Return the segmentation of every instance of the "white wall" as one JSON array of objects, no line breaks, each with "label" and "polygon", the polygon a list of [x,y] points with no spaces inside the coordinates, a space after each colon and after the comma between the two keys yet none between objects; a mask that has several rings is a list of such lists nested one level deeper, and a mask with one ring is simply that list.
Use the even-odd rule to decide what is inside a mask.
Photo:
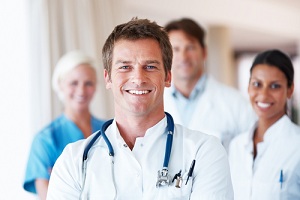
[{"label": "white wall", "polygon": [[28,50],[27,45],[27,29],[25,7],[25,1],[13,0],[1,1],[0,14],[0,64],[1,62],[0,89],[1,94],[0,99],[0,110],[1,114],[0,131],[1,135],[0,146],[0,187],[1,199],[20,199],[24,200],[37,199],[33,196],[22,189],[22,183],[29,146],[32,138],[28,137],[30,135],[29,98],[28,78],[27,74],[28,66],[27,54]]}]

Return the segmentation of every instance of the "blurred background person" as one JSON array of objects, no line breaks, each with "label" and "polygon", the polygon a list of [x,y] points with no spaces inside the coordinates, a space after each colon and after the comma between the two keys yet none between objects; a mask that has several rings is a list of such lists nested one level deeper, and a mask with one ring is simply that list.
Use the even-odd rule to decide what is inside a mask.
[{"label": "blurred background person", "polygon": [[227,150],[230,140],[238,134],[249,129],[254,122],[256,117],[250,105],[242,95],[235,89],[227,86],[216,81],[213,77],[208,75],[205,69],[205,63],[207,56],[207,51],[205,43],[205,31],[201,26],[191,19],[185,18],[172,21],[165,26],[165,29],[168,33],[173,50],[172,73],[172,87],[165,90],[165,110],[173,116],[175,122],[183,125],[191,129],[202,131],[209,134],[217,136],[222,142]]},{"label": "blurred background person", "polygon": [[258,120],[250,131],[240,135],[231,142],[229,150],[229,159],[230,161],[235,200],[246,200],[250,199],[255,200],[285,200],[300,199],[300,127],[293,123],[287,115],[287,100],[291,98],[294,88],[294,70],[291,61],[287,55],[278,50],[268,50],[257,55],[250,70],[250,79],[248,89],[249,97],[253,108],[258,116]]},{"label": "blurred background person", "polygon": [[104,122],[98,119],[92,115],[89,109],[90,103],[96,91],[97,77],[97,71],[94,65],[95,64],[91,57],[78,50],[74,50],[64,55],[58,62],[55,68],[52,79],[52,85],[54,90],[64,105],[64,112],[36,135],[33,141],[29,155],[23,188],[28,192],[37,193],[40,199],[46,199],[48,184],[52,168],[55,162],[67,144],[82,139],[86,138],[96,131],[99,130]]}]

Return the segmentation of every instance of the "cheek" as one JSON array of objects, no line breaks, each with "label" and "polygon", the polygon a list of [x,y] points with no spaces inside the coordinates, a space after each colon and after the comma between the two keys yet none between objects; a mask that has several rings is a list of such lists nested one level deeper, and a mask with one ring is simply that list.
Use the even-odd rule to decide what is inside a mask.
[{"label": "cheek", "polygon": [[93,96],[96,91],[96,88],[94,87],[92,87],[87,90],[89,95],[92,96]]},{"label": "cheek", "polygon": [[111,82],[106,82],[106,89],[110,89],[111,87]]},{"label": "cheek", "polygon": [[248,92],[249,100],[252,101],[255,95],[255,92],[250,89],[248,89]]},{"label": "cheek", "polygon": [[62,93],[66,96],[71,94],[71,93],[75,90],[71,88],[73,87],[69,87],[65,85],[61,87],[61,89]]},{"label": "cheek", "polygon": [[288,99],[288,98],[286,93],[280,93],[275,95],[277,96],[275,98],[279,100],[282,104],[286,104]]}]

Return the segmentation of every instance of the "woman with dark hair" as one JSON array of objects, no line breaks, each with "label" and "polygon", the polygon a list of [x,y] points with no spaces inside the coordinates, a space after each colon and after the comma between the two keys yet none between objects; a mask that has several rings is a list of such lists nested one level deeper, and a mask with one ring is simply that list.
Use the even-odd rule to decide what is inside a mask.
[{"label": "woman with dark hair", "polygon": [[229,150],[229,159],[231,167],[232,180],[234,191],[235,200],[260,199],[266,200],[287,199],[300,199],[300,127],[294,124],[287,115],[287,100],[292,97],[294,86],[294,70],[291,61],[287,55],[278,50],[268,50],[257,55],[250,70],[250,79],[248,88],[248,92],[252,106],[258,116],[258,120],[249,132],[239,135],[231,142]]}]

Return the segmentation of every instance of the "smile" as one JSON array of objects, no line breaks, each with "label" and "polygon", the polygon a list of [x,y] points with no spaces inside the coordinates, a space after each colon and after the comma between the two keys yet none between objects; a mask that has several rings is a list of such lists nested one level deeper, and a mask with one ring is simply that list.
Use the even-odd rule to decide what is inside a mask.
[{"label": "smile", "polygon": [[77,101],[80,102],[84,102],[86,99],[86,97],[76,96],[78,97],[73,98]]},{"label": "smile", "polygon": [[150,90],[127,90],[127,92],[129,92],[131,94],[141,95],[150,93]]},{"label": "smile", "polygon": [[262,108],[267,108],[271,106],[271,103],[267,103],[257,102],[257,105]]}]

